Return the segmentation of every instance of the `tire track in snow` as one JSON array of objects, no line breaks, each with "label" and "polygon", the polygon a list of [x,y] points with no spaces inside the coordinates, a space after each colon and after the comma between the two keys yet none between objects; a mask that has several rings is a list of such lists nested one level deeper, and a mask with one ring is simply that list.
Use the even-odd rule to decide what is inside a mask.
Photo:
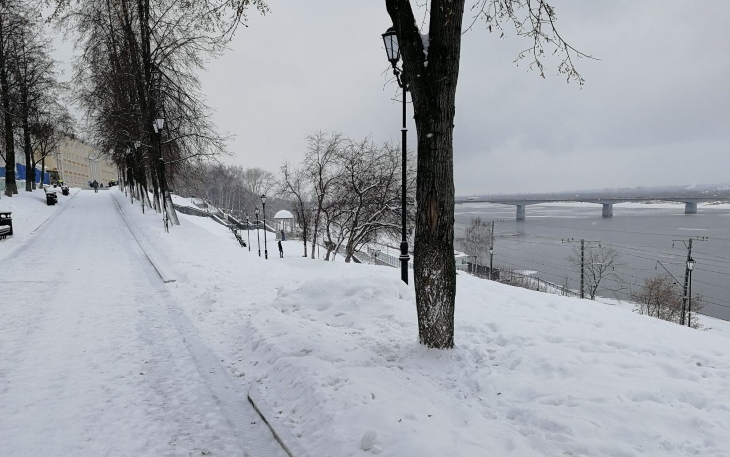
[{"label": "tire track in snow", "polygon": [[[287,457],[288,455],[276,440],[266,424],[247,400],[247,389],[239,383],[233,382],[225,367],[202,340],[194,326],[182,308],[176,305],[175,301],[165,286],[161,283],[158,288],[160,301],[155,300],[161,311],[169,317],[168,321],[181,337],[204,383],[237,437],[246,456],[251,457]],[[121,217],[133,238],[137,239],[114,194],[115,204]],[[145,251],[146,257],[155,274],[159,273]],[[138,243],[140,249],[144,252],[142,245]]]}]

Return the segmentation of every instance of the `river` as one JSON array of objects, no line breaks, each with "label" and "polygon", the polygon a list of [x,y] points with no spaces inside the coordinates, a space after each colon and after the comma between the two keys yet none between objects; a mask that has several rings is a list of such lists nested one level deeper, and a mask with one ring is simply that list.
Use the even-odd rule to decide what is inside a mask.
[{"label": "river", "polygon": [[665,272],[662,265],[681,283],[684,279],[688,238],[693,237],[692,257],[696,262],[692,275],[692,295],[700,294],[706,303],[701,313],[730,321],[730,205],[698,204],[698,215],[684,215],[684,204],[661,203],[651,204],[631,203],[615,204],[613,218],[601,218],[601,205],[577,203],[554,203],[526,206],[526,221],[520,222],[515,221],[515,207],[495,204],[477,203],[464,203],[455,207],[456,239],[463,237],[465,227],[477,216],[486,221],[496,220],[495,229],[494,263],[496,267],[535,271],[534,276],[561,285],[567,281],[569,288],[579,290],[579,273],[568,259],[580,246],[580,239],[586,240],[586,246],[601,246],[614,248],[620,254],[619,265],[615,271],[620,280],[607,279],[604,290],[597,295],[624,300],[640,287],[644,279]]}]

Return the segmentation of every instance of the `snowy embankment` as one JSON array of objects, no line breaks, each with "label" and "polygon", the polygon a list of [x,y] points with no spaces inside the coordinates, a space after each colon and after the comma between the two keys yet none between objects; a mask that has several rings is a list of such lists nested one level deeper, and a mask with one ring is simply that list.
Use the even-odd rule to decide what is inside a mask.
[{"label": "snowy embankment", "polygon": [[[238,246],[233,237],[214,236],[182,214],[182,225],[164,233],[159,215],[141,213],[119,199],[129,223],[147,249],[154,252],[177,281],[168,285],[204,340],[218,355],[230,374],[259,390],[276,414],[312,456],[360,456],[378,452],[388,456],[682,456],[687,455],[730,456],[730,341],[725,333],[696,331],[596,302],[549,295],[459,275],[456,314],[456,349],[446,351],[428,350],[418,344],[413,288],[400,283],[396,268],[335,264],[301,258],[301,243],[285,242],[289,257],[279,260],[275,242],[269,241],[269,261]],[[376,431],[375,445],[367,452],[362,449],[363,434]]]},{"label": "snowy embankment", "polygon": [[19,193],[10,198],[4,194],[0,196],[0,212],[12,211],[13,228],[14,234],[0,243],[0,256],[13,250],[57,212],[62,210],[70,203],[80,188],[70,188],[70,195],[66,196],[62,195],[60,188],[47,187],[49,191],[55,191],[58,199],[55,205],[47,206],[44,189],[39,189],[29,192],[19,188]]}]

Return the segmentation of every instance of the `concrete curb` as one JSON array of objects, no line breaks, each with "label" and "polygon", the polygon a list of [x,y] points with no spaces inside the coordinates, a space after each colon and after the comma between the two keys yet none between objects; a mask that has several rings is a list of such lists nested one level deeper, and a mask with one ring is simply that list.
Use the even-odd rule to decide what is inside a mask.
[{"label": "concrete curb", "polygon": [[112,195],[116,207],[123,221],[145,256],[156,271],[164,283],[171,283],[176,281],[165,270],[160,262],[156,260],[156,258],[146,250],[144,248],[127,221],[123,211],[122,210],[116,195]]},{"label": "concrete curb", "polygon": [[275,418],[274,412],[257,389],[251,386],[248,393],[248,399],[254,408],[267,425],[275,438],[290,457],[309,457],[309,455],[299,443],[288,428],[287,428]]}]

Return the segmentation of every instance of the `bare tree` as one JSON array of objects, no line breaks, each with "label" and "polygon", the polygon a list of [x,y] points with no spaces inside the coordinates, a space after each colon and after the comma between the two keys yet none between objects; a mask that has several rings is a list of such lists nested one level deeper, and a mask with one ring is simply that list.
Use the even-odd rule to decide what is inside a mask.
[{"label": "bare tree", "polygon": [[[30,10],[24,17],[23,25],[19,28],[13,47],[15,56],[14,77],[16,81],[18,97],[17,119],[21,132],[21,142],[24,151],[26,171],[25,182],[27,191],[32,191],[35,187],[35,169],[36,161],[33,134],[39,132],[35,124],[38,118],[44,116],[46,121],[68,122],[68,114],[64,107],[59,109],[61,86],[57,80],[56,62],[49,56],[52,50],[51,41],[44,33],[44,25],[40,20],[40,11]],[[47,114],[55,113],[59,115],[54,117]],[[62,115],[65,110],[66,116]]]},{"label": "bare tree", "polygon": [[607,280],[613,280],[616,284],[621,284],[621,279],[614,269],[623,265],[620,261],[620,253],[610,246],[590,244],[585,248],[582,261],[581,256],[580,249],[576,247],[573,253],[568,259],[576,272],[580,273],[582,267],[584,274],[585,285],[591,299],[594,300],[598,292],[602,290],[613,290],[605,286]]},{"label": "bare tree", "polygon": [[[671,278],[667,275],[659,275],[645,279],[640,289],[632,294],[632,299],[636,304],[634,311],[640,314],[643,314],[679,324],[681,320],[681,314],[683,298],[683,292],[681,287]],[[697,295],[691,297],[692,309],[698,312],[704,307],[704,303],[703,298]],[[697,317],[697,313],[690,314],[690,326],[694,328],[700,328],[701,326]]]},{"label": "bare tree", "polygon": [[305,171],[301,168],[297,167],[285,162],[281,169],[282,178],[280,184],[279,194],[284,198],[289,199],[292,203],[292,209],[298,226],[302,233],[304,252],[304,257],[307,257],[307,244],[310,228],[312,224],[312,205],[309,197],[312,192]]},{"label": "bare tree", "polygon": [[462,242],[467,255],[474,256],[478,261],[486,253],[491,246],[491,224],[479,218],[473,218],[470,224],[465,230],[465,235]]},{"label": "bare tree", "polygon": [[277,183],[274,173],[257,167],[252,168],[247,168],[242,171],[242,179],[247,189],[253,194],[257,196],[264,194],[268,195],[272,191],[275,189]]},{"label": "bare tree", "polygon": [[18,193],[16,180],[15,139],[15,122],[17,103],[16,85],[13,79],[15,58],[14,52],[17,48],[16,41],[25,23],[26,7],[24,2],[17,0],[0,0],[0,98],[1,108],[0,113],[3,122],[2,127],[4,143],[3,157],[6,163],[6,195],[10,197]]},{"label": "bare tree", "polygon": [[327,237],[324,241],[324,245],[326,249],[325,260],[330,260],[334,261],[338,251],[347,238],[349,233],[347,229],[351,215],[346,209],[343,201],[335,197],[329,200],[325,200],[322,211],[324,216],[324,224],[323,237]]},{"label": "bare tree", "polygon": [[[75,70],[76,94],[88,118],[87,130],[94,139],[99,150],[107,152],[124,172],[128,182],[133,183],[147,196],[148,181],[153,185],[155,208],[162,207],[174,225],[179,223],[169,193],[174,172],[191,170],[186,163],[203,161],[225,153],[226,136],[218,134],[213,124],[211,111],[204,102],[197,74],[209,59],[221,54],[240,24],[244,23],[249,7],[254,7],[264,14],[268,8],[263,0],[201,0],[194,2],[174,0],[56,0],[57,8],[54,16],[74,34],[82,56]],[[165,118],[165,126],[155,126],[154,120]]]},{"label": "bare tree", "polygon": [[[74,121],[65,106],[58,103],[54,103],[33,113],[30,124],[30,131],[32,140],[33,158],[32,168],[34,169],[40,160],[41,165],[40,181],[42,185],[43,176],[45,169],[45,158],[54,153],[59,146],[63,138],[70,134],[73,134],[74,128]],[[32,186],[35,188],[35,181]]]},{"label": "bare tree", "polygon": [[376,235],[385,235],[394,238],[398,236],[401,226],[400,216],[401,200],[401,153],[398,146],[386,143],[379,146],[367,138],[359,142],[351,142],[340,152],[338,160],[343,179],[338,180],[340,202],[346,222],[342,224],[347,236],[345,261],[349,262],[353,256],[364,244],[375,240]]},{"label": "bare tree", "polygon": [[[325,201],[330,195],[340,175],[336,162],[344,142],[342,135],[338,133],[327,134],[321,131],[307,137],[307,151],[303,165],[304,171],[312,186],[313,196],[316,206],[313,219],[311,249],[311,259],[315,258],[315,247],[321,227],[320,222],[325,209]],[[329,250],[325,258],[329,259]]]},{"label": "bare tree", "polygon": [[[454,310],[456,286],[456,269],[453,255],[454,239],[453,133],[455,110],[455,97],[459,71],[461,39],[465,0],[444,2],[428,1],[424,3],[428,18],[428,33],[421,34],[410,0],[385,0],[386,9],[391,18],[398,38],[403,64],[402,80],[411,94],[417,131],[418,153],[417,210],[414,255],[414,271],[420,342],[430,347],[451,348],[454,344]],[[528,56],[532,59],[531,66],[537,67],[543,76],[544,45],[548,45],[565,58],[558,68],[559,72],[581,83],[582,79],[572,64],[572,55],[581,55],[565,42],[555,28],[555,10],[544,0],[478,0],[473,3],[474,20],[484,20],[490,31],[494,27],[501,31],[505,22],[513,22],[517,34],[531,41],[530,47],[518,56],[518,60]]]}]

